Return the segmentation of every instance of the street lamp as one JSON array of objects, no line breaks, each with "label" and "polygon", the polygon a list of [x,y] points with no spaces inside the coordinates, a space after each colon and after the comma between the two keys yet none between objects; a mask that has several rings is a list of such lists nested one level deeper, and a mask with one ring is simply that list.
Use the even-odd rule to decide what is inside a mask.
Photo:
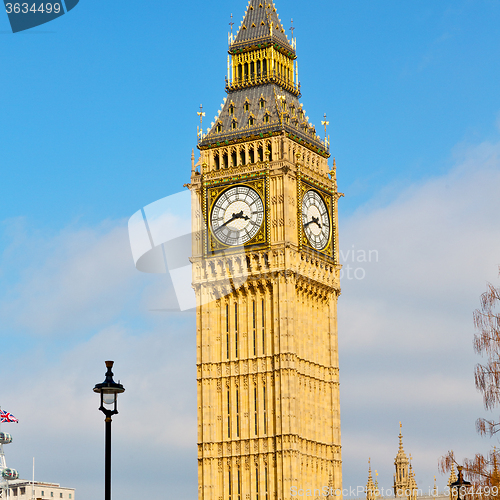
[{"label": "street lamp", "polygon": [[461,466],[457,466],[458,472],[459,473],[458,480],[450,484],[451,489],[456,489],[457,493],[457,499],[455,500],[461,500],[460,495],[461,492],[464,496],[464,494],[467,494],[467,487],[472,485],[471,484],[471,483],[463,479],[463,471],[462,473],[463,467]]},{"label": "street lamp", "polygon": [[100,406],[99,410],[103,412],[105,416],[105,500],[111,500],[111,429],[112,415],[118,414],[117,407],[117,395],[124,392],[125,390],[122,384],[114,382],[113,377],[112,369],[114,361],[105,361],[107,369],[104,382],[95,385],[93,391],[100,394]]}]

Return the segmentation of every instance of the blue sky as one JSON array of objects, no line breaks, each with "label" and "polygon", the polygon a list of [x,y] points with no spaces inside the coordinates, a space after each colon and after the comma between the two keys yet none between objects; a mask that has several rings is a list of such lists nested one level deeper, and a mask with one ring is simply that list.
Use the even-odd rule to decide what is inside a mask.
[{"label": "blue sky", "polygon": [[[179,191],[189,179],[191,149],[196,147],[197,108],[203,103],[207,127],[223,101],[229,16],[233,12],[236,30],[245,10],[246,2],[147,2],[81,0],[76,9],[48,24],[13,36],[6,15],[0,17],[0,146],[0,325],[4,372],[1,405],[22,421],[11,428],[15,442],[7,448],[7,462],[29,478],[32,456],[37,457],[37,479],[75,486],[80,498],[97,496],[101,491],[103,425],[91,387],[103,378],[105,358],[116,359],[116,374],[127,387],[115,425],[115,495],[125,500],[136,495],[130,481],[130,467],[140,467],[146,490],[160,497],[196,498],[194,319],[192,313],[152,314],[153,305],[173,299],[167,278],[142,274],[134,269],[126,230],[127,219],[141,207]],[[405,442],[414,459],[418,485],[431,485],[438,457],[452,447],[465,457],[487,448],[488,442],[474,434],[474,419],[486,413],[473,386],[472,313],[488,280],[498,284],[500,160],[500,45],[498,41],[500,1],[474,0],[399,2],[368,0],[302,2],[277,0],[276,7],[286,29],[295,21],[303,106],[320,133],[323,114],[327,112],[332,155],[337,159],[339,190],[347,195],[340,201],[340,241],[347,265],[364,268],[364,280],[344,280],[339,306],[344,474],[345,485],[365,485],[368,455],[379,472],[379,482],[390,485],[400,419],[404,425]],[[378,251],[376,262],[349,262],[351,249]]]}]

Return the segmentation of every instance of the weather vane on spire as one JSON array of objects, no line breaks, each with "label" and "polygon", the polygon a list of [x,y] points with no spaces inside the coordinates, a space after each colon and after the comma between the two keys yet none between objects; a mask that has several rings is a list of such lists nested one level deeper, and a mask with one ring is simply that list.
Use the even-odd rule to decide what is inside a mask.
[{"label": "weather vane on spire", "polygon": [[231,20],[229,24],[231,27],[231,37],[233,34],[233,26],[234,24],[233,19],[233,15],[232,12],[230,16]]},{"label": "weather vane on spire", "polygon": [[328,148],[329,144],[329,135],[327,138],[327,126],[329,125],[329,121],[326,120],[327,116],[325,112],[324,117],[324,121],[321,121],[321,124],[324,125],[325,135],[325,147]]},{"label": "weather vane on spire", "polygon": [[198,128],[198,135],[201,141],[203,139],[203,135],[202,122],[204,115],[205,117],[205,112],[203,112],[203,107],[201,103],[200,106],[200,111],[198,112],[197,113],[200,118],[200,125]]},{"label": "weather vane on spire", "polygon": [[228,35],[228,40],[230,46],[232,44],[234,40],[233,33],[233,24],[234,26],[233,18],[233,14],[231,13],[230,17],[231,19],[229,23],[230,27],[230,32]]},{"label": "weather vane on spire", "polygon": [[291,27],[289,28],[292,34],[292,40],[294,36],[294,34],[295,27],[293,25],[293,17],[291,20]]}]

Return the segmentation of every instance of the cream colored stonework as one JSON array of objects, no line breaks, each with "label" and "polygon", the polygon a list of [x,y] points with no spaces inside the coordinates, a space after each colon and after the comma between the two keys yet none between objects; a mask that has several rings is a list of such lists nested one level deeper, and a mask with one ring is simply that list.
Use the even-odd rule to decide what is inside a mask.
[{"label": "cream colored stonework", "polygon": [[[291,487],[313,489],[328,486],[341,489],[341,466],[337,302],[340,293],[337,236],[337,206],[338,196],[334,174],[329,171],[327,159],[289,139],[284,132],[265,139],[249,140],[234,146],[201,150],[201,172],[193,172],[190,185],[193,201],[193,284],[197,298],[198,468],[199,500],[282,500],[292,498]],[[209,221],[212,198],[227,187],[241,184],[255,187],[258,183],[264,198],[265,222],[262,239],[238,252],[229,247],[209,252],[210,233]],[[302,230],[301,207],[304,186],[318,191],[328,200],[332,231],[330,256],[307,247]],[[235,147],[240,164],[216,170],[213,155]],[[249,163],[249,149],[261,147],[272,152],[259,162]]]}]

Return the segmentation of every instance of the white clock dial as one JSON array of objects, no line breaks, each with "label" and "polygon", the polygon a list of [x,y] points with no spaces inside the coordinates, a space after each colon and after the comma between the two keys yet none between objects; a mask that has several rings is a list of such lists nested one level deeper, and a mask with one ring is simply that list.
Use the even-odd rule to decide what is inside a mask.
[{"label": "white clock dial", "polygon": [[245,244],[253,238],[259,230],[264,220],[264,208],[262,200],[257,192],[248,186],[235,186],[223,192],[217,199],[213,207],[210,220],[212,234],[222,243],[229,246],[236,246]]},{"label": "white clock dial", "polygon": [[312,247],[317,250],[322,250],[327,246],[330,236],[330,219],[326,205],[320,195],[315,190],[309,190],[304,195],[302,203],[302,217],[303,229],[306,236]]}]

